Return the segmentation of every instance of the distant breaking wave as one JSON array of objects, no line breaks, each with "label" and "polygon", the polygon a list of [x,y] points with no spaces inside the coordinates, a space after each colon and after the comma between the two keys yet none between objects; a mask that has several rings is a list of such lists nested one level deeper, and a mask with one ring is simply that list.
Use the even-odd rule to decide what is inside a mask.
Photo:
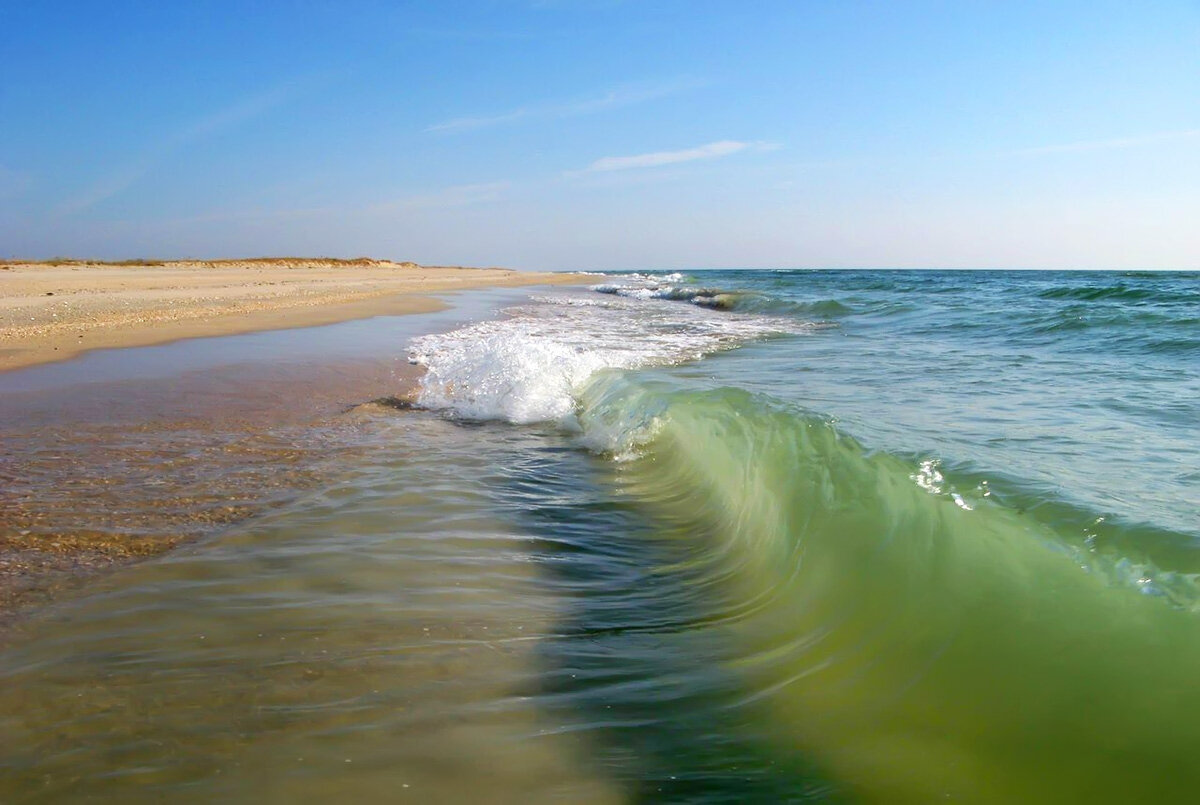
[{"label": "distant breaking wave", "polygon": [[599,293],[630,298],[687,302],[699,306],[713,309],[781,316],[834,318],[852,312],[852,308],[837,300],[825,300],[807,303],[800,303],[776,298],[764,293],[718,289],[678,283],[681,275],[670,275],[659,280],[645,275],[631,275],[623,278],[624,282],[610,282],[591,286],[591,290]]},{"label": "distant breaking wave", "polygon": [[810,332],[812,324],[784,317],[737,314],[666,304],[649,295],[614,296],[564,292],[537,298],[530,304],[508,309],[503,319],[475,324],[449,333],[429,335],[416,339],[410,347],[410,360],[426,368],[418,400],[426,407],[450,411],[465,418],[506,420],[519,423],[561,421],[574,414],[579,388],[599,371],[681,364],[755,340],[783,334]]}]

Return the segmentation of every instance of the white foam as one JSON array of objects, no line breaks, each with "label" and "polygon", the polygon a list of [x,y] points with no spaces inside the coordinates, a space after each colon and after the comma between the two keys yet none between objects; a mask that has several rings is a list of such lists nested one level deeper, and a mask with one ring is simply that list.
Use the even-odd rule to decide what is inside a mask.
[{"label": "white foam", "polygon": [[499,419],[519,423],[573,420],[577,390],[599,371],[679,364],[774,333],[803,331],[804,325],[791,320],[716,311],[649,298],[595,294],[584,291],[566,291],[534,298],[527,304],[507,310],[503,318],[469,325],[448,333],[423,336],[411,342],[410,360],[426,368],[418,398],[421,405],[473,419]]},{"label": "white foam", "polygon": [[685,278],[684,274],[677,272],[654,274],[648,273],[634,272],[626,274],[612,274],[606,275],[623,281],[636,282],[667,283],[676,283],[683,282]]}]

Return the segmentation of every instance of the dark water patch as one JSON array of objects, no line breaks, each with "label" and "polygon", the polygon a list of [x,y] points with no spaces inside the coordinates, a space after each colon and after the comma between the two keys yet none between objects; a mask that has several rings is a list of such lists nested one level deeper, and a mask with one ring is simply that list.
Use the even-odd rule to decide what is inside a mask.
[{"label": "dark water patch", "polygon": [[1093,302],[1109,302],[1138,303],[1149,302],[1162,304],[1179,303],[1200,303],[1200,293],[1177,283],[1164,287],[1165,284],[1143,283],[1135,285],[1118,282],[1114,284],[1092,285],[1075,285],[1054,287],[1043,290],[1036,295],[1040,298],[1050,300],[1077,300]]},{"label": "dark water patch", "polygon": [[1031,311],[1031,315],[1043,321],[1033,329],[1037,332],[1052,332],[1057,329],[1068,330],[1092,329],[1099,330],[1145,328],[1148,332],[1157,329],[1192,329],[1200,324],[1200,318],[1182,317],[1176,313],[1142,308],[1100,308],[1072,305],[1048,313],[1041,311]]},{"label": "dark water patch", "polygon": [[1045,299],[1073,299],[1091,301],[1110,299],[1129,301],[1141,300],[1153,297],[1156,293],[1151,289],[1120,285],[1110,286],[1076,286],[1052,288],[1040,292],[1038,296]]},{"label": "dark water patch", "polygon": [[1137,279],[1156,280],[1161,281],[1165,279],[1183,281],[1195,281],[1200,280],[1200,272],[1190,271],[1175,272],[1155,271],[1123,271],[1119,275],[1126,278]]},{"label": "dark water patch", "polygon": [[537,555],[553,588],[588,591],[588,596],[573,596],[554,637],[540,642],[539,654],[546,669],[531,692],[563,730],[591,735],[596,766],[626,789],[634,802],[844,801],[839,789],[802,754],[781,759],[771,750],[761,726],[747,720],[734,704],[744,695],[732,648],[711,625],[726,620],[732,603],[702,577],[684,568],[695,544],[665,541],[640,501],[613,485],[613,465],[584,452],[535,448],[514,458],[510,477],[493,488],[498,503],[513,514],[527,532],[575,546],[568,558],[551,553]]},{"label": "dark water patch", "polygon": [[1200,338],[1175,338],[1150,341],[1145,347],[1148,352],[1173,356],[1187,356],[1200,354]]}]

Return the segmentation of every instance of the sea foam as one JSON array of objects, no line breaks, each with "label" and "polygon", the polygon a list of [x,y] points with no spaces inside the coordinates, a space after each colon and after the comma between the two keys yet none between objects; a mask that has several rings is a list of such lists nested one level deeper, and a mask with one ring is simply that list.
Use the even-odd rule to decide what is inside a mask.
[{"label": "sea foam", "polygon": [[573,421],[578,389],[600,371],[678,364],[774,334],[805,331],[806,325],[793,319],[739,314],[680,304],[668,297],[636,291],[657,288],[659,280],[646,277],[624,277],[620,295],[607,291],[564,291],[536,297],[528,303],[505,310],[503,318],[472,324],[450,332],[424,336],[412,341],[409,360],[426,368],[417,400],[423,407],[444,410],[468,419],[497,419],[520,423]]}]

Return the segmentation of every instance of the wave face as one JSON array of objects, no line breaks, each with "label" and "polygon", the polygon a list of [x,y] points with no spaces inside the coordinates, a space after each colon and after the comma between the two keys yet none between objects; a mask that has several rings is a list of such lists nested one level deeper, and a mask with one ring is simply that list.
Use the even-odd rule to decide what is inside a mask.
[{"label": "wave face", "polygon": [[1200,736],[1200,695],[1191,681],[1200,666],[1197,577],[1129,557],[1103,557],[1076,549],[1071,534],[994,499],[985,485],[966,488],[926,464],[866,449],[825,420],[732,388],[698,391],[655,389],[631,378],[604,377],[592,382],[585,394],[583,421],[612,431],[615,420],[640,421],[648,408],[658,412],[651,437],[643,439],[637,460],[623,466],[619,483],[644,506],[663,539],[685,543],[689,557],[675,566],[710,609],[706,628],[737,649],[730,665],[742,677],[745,716],[768,723],[779,756],[808,755],[871,802],[926,802],[941,798],[1001,802],[1119,801],[1144,797],[1168,799],[1200,781],[1189,757]]},{"label": "wave face", "polygon": [[[882,802],[1025,802],[1173,800],[1200,782],[1191,754],[1200,736],[1200,695],[1192,682],[1200,668],[1200,533],[1196,532],[1197,377],[1177,362],[1190,346],[1161,350],[1161,332],[1197,315],[1187,297],[1194,277],[1125,276],[1113,293],[1092,293],[1104,276],[951,276],[930,272],[721,273],[697,277],[615,276],[585,294],[544,298],[499,320],[416,342],[412,358],[428,368],[421,402],[462,417],[564,423],[585,447],[613,458],[610,480],[645,518],[650,540],[673,547],[675,558],[656,572],[686,589],[695,615],[683,628],[700,642],[720,645],[725,670],[739,681],[726,709],[737,723],[754,723],[781,767],[804,757],[854,798]],[[1091,328],[1047,328],[1085,298],[1117,308],[1089,312]],[[837,314],[836,326],[820,327],[819,305]]]}]

